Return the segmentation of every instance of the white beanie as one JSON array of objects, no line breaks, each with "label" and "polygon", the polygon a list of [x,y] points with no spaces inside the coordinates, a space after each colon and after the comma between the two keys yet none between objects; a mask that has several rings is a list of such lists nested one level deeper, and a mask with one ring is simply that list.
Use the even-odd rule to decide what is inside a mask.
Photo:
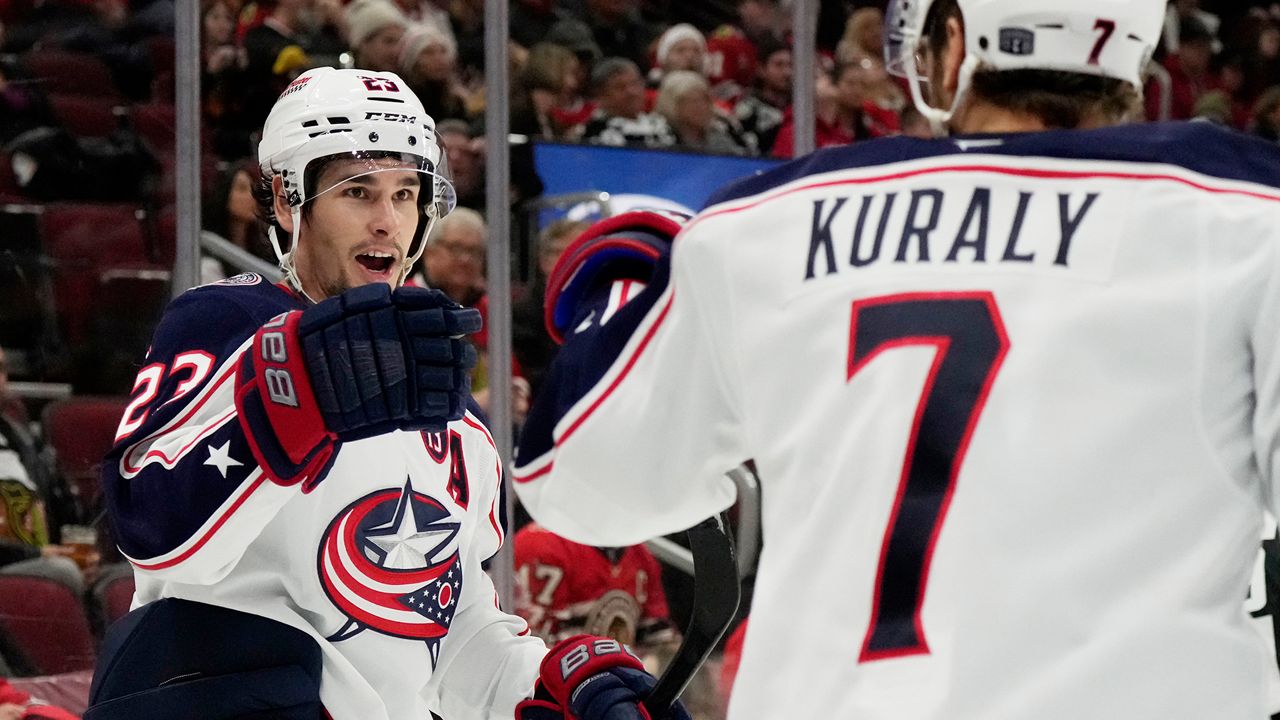
[{"label": "white beanie", "polygon": [[661,66],[665,63],[666,57],[674,45],[681,40],[692,39],[698,43],[704,55],[707,49],[705,37],[696,27],[687,23],[680,23],[669,28],[662,34],[657,44],[656,55],[657,64]]},{"label": "white beanie", "polygon": [[456,46],[453,39],[430,25],[424,24],[416,24],[407,31],[402,44],[399,65],[402,76],[407,77],[412,74],[420,54],[427,48],[433,45],[442,46],[451,60],[456,58]]},{"label": "white beanie", "polygon": [[407,27],[408,19],[391,0],[356,0],[347,7],[345,12],[348,28],[348,41],[351,48],[357,48],[367,39],[381,30],[392,25]]}]

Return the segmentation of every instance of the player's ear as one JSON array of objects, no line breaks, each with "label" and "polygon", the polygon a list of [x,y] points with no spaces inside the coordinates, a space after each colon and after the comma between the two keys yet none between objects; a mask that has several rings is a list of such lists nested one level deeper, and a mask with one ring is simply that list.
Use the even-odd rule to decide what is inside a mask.
[{"label": "player's ear", "polygon": [[283,178],[277,174],[272,179],[272,192],[276,221],[286,234],[293,234],[293,225],[292,210],[288,203],[283,187]]},{"label": "player's ear", "polygon": [[942,53],[942,82],[948,103],[944,107],[949,106],[958,88],[960,68],[965,58],[965,46],[964,27],[960,18],[953,16],[947,18],[945,22],[947,41]]}]

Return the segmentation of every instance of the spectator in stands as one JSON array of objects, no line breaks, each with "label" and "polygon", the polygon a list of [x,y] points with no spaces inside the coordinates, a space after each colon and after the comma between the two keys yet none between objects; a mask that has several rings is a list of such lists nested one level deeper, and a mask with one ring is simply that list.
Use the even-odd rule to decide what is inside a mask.
[{"label": "spectator in stands", "polygon": [[741,31],[752,45],[757,48],[769,41],[776,43],[785,41],[791,29],[790,16],[777,0],[739,0],[736,8]]},{"label": "spectator in stands", "polygon": [[1202,9],[1200,0],[1172,0],[1167,7],[1162,42],[1166,51],[1170,53],[1178,52],[1181,44],[1183,27],[1188,21],[1196,23],[1208,31],[1212,39],[1212,52],[1219,52],[1222,48],[1217,38],[1221,22],[1219,17]]},{"label": "spectator in stands", "polygon": [[864,56],[878,58],[883,57],[883,31],[884,15],[879,7],[863,7],[851,13],[846,23],[844,33],[836,48],[836,61],[841,62],[848,62]]},{"label": "spectator in stands", "polygon": [[549,41],[548,36],[553,26],[568,16],[556,8],[553,0],[517,0],[509,4],[509,35],[512,41],[521,47],[530,50],[539,43]]},{"label": "spectator in stands", "polygon": [[[252,187],[260,172],[254,159],[246,159],[237,163],[221,176],[219,183],[202,213],[203,229],[214,233],[255,256],[274,265],[276,259],[266,234],[266,228],[257,216],[257,205],[252,195]],[[213,258],[206,257],[202,263],[202,281],[210,282],[227,277],[233,269]]]},{"label": "spectator in stands", "polygon": [[658,39],[655,58],[657,63],[650,71],[648,77],[650,86],[657,87],[667,73],[681,70],[694,72],[705,76],[707,68],[707,50],[706,39],[696,27],[687,23],[681,23],[668,28]]},{"label": "spectator in stands", "polygon": [[923,139],[930,139],[934,137],[932,129],[927,119],[915,108],[913,104],[909,104],[900,112],[900,133],[905,136]]},{"label": "spectator in stands", "polygon": [[15,688],[2,678],[0,678],[0,720],[79,720],[77,716],[63,708],[51,705],[39,698],[33,697],[30,693],[19,690]]},{"label": "spectator in stands", "polygon": [[1280,80],[1280,26],[1275,18],[1260,10],[1251,13],[1247,23],[1248,31],[1243,49],[1243,55],[1245,79],[1243,94],[1246,99],[1259,97],[1264,91]]},{"label": "spectator in stands", "polygon": [[475,137],[466,123],[459,120],[446,120],[437,124],[436,133],[445,147],[457,199],[459,205],[476,210],[483,210],[485,205],[485,180],[482,149],[482,140]]},{"label": "spectator in stands", "polygon": [[[833,103],[830,112],[816,112],[815,147],[820,148],[848,144],[856,141],[896,134],[899,128],[897,112],[883,108],[872,101],[871,94],[884,75],[883,66],[871,58],[864,57],[858,60],[838,66],[833,77],[834,85]],[[794,147],[794,120],[788,117],[780,130],[772,152],[775,157],[792,157]]]},{"label": "spectator in stands", "polygon": [[639,10],[639,0],[584,0],[582,18],[590,28],[597,44],[605,57],[619,57],[629,59],[639,67],[648,67],[649,55],[658,32],[641,18]]},{"label": "spectator in stands", "polygon": [[638,646],[641,652],[674,641],[676,633],[671,623],[658,561],[644,545],[621,548],[597,548],[573,542],[549,532],[534,522],[517,531],[513,539],[518,592],[517,613],[526,619],[534,633],[550,644],[571,636],[584,633],[612,636],[630,645]]},{"label": "spectator in stands", "polygon": [[397,7],[410,23],[430,26],[438,32],[447,36],[456,45],[456,38],[454,38],[448,8],[449,0],[394,0]]},{"label": "spectator in stands", "polygon": [[687,70],[676,70],[666,74],[660,86],[654,111],[665,118],[677,137],[677,147],[698,152],[738,155],[754,154],[754,147],[750,148],[733,121],[717,113],[711,98],[708,81],[701,74]]},{"label": "spectator in stands", "polygon": [[1280,143],[1280,84],[1270,88],[1260,95],[1254,109],[1254,118],[1251,132],[1255,135],[1274,143]]},{"label": "spectator in stands", "polygon": [[[84,578],[78,566],[69,558],[76,553],[74,548],[51,542],[51,535],[57,532],[61,501],[54,472],[23,423],[14,421],[8,414],[0,414],[0,572],[37,575],[54,579],[67,585],[81,595],[84,589]],[[8,365],[4,350],[0,347],[0,405],[7,405],[14,399],[8,388]]]},{"label": "spectator in stands", "polygon": [[585,80],[591,67],[604,56],[596,41],[590,27],[580,20],[572,17],[563,17],[554,24],[544,38],[545,42],[556,44],[566,48],[576,55],[583,67]]},{"label": "spectator in stands", "polygon": [[793,75],[792,52],[790,47],[783,43],[770,42],[760,48],[760,67],[755,85],[751,92],[736,104],[734,113],[745,134],[755,146],[760,154],[770,154],[785,114],[791,102]]},{"label": "spectator in stands", "polygon": [[591,92],[597,106],[582,135],[585,141],[608,145],[659,148],[676,144],[676,138],[665,118],[655,113],[644,113],[645,89],[638,66],[626,58],[612,57],[601,61],[593,68],[591,76]]},{"label": "spectator in stands", "polygon": [[1200,22],[1185,17],[1182,23],[1178,50],[1165,57],[1164,65],[1172,80],[1171,99],[1171,119],[1188,119],[1194,116],[1195,103],[1212,85],[1211,65],[1213,36]]},{"label": "spectator in stands", "polygon": [[241,157],[251,152],[250,137],[258,124],[257,119],[247,117],[244,104],[245,72],[248,66],[248,54],[235,38],[235,0],[202,0],[202,34],[201,45],[202,67],[201,92],[204,118],[210,130],[215,152],[224,157]]},{"label": "spectator in stands", "polygon": [[[347,43],[341,33],[342,14],[327,2],[317,5],[322,12],[313,12],[317,7],[315,0],[259,0],[268,9],[261,22],[247,29],[243,42],[248,58],[248,64],[245,74],[245,123],[259,123],[267,116],[277,97],[301,71],[314,65],[325,64],[325,56],[343,51]],[[248,151],[256,151],[256,145]]]},{"label": "spectator in stands", "polygon": [[536,243],[537,261],[532,282],[512,307],[513,351],[530,385],[532,395],[536,396],[541,386],[547,370],[557,351],[557,346],[546,331],[544,320],[544,301],[547,279],[560,256],[568,245],[590,226],[590,222],[561,219],[550,224],[539,233]]},{"label": "spectator in stands", "polygon": [[449,5],[451,27],[457,44],[459,73],[468,88],[483,88],[484,66],[484,0],[453,0]]},{"label": "spectator in stands", "polygon": [[420,283],[444,292],[455,301],[466,306],[474,306],[485,293],[485,268],[487,229],[482,216],[474,210],[460,207],[433,225],[427,240],[427,247],[423,255]]},{"label": "spectator in stands", "polygon": [[437,122],[451,118],[468,118],[468,96],[456,72],[457,49],[450,35],[444,35],[429,25],[421,25],[411,29],[404,38],[401,52],[399,74],[422,101],[427,113]]},{"label": "spectator in stands", "polygon": [[355,68],[381,72],[400,72],[401,45],[408,23],[405,17],[391,0],[354,0],[346,9],[347,31]]},{"label": "spectator in stands", "polygon": [[572,123],[575,113],[582,103],[579,91],[581,74],[577,57],[568,49],[552,43],[538,43],[531,48],[524,66],[516,75],[512,90],[510,132],[536,139],[549,140],[576,139],[582,130],[581,124]]}]

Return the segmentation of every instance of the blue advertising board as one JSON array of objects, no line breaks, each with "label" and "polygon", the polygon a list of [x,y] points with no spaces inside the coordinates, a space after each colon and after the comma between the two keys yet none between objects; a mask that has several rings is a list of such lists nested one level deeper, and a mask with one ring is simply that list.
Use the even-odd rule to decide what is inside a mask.
[{"label": "blue advertising board", "polygon": [[665,199],[691,211],[699,210],[714,191],[729,182],[776,166],[781,161],[769,159],[700,154],[674,151],[579,144],[534,143],[534,166],[544,185],[544,197],[587,191],[603,191],[624,198],[636,196]]}]

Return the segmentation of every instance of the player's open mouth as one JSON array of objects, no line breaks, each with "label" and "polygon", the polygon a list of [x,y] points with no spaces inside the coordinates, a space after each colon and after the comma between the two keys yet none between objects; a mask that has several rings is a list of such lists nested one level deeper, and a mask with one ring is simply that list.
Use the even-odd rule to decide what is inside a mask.
[{"label": "player's open mouth", "polygon": [[375,250],[357,255],[355,259],[362,267],[372,273],[381,275],[389,273],[392,268],[395,261],[394,255],[384,252]]}]

